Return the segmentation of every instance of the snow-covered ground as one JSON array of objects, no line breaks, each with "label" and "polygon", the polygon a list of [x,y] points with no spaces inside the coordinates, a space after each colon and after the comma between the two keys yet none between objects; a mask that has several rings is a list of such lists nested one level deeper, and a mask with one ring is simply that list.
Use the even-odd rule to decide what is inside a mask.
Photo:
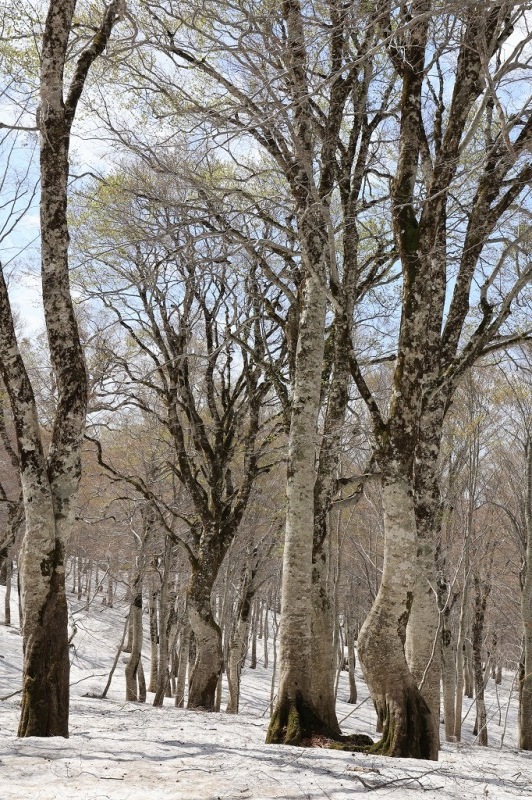
[{"label": "snow-covered ground", "polygon": [[[161,710],[147,704],[125,703],[124,662],[120,660],[106,701],[83,696],[102,691],[122,632],[125,608],[109,609],[93,603],[90,612],[73,610],[77,625],[71,675],[72,691],[70,739],[16,739],[20,694],[0,701],[0,800],[220,800],[273,800],[350,800],[364,795],[409,800],[421,795],[428,800],[491,798],[501,800],[532,797],[532,755],[516,751],[516,693],[512,675],[506,675],[497,695],[490,679],[488,690],[490,748],[475,746],[471,732],[474,720],[473,708],[467,715],[463,744],[444,744],[439,763],[393,759],[327,750],[265,745],[271,675],[271,669],[244,669],[241,712],[238,716],[177,710],[169,699]],[[0,627],[0,696],[5,697],[20,688],[21,638],[16,619],[12,628]],[[345,673],[340,677],[338,710],[344,732],[374,733],[374,714],[360,675],[358,675],[359,705],[355,710],[341,699],[348,696]],[[0,588],[0,602],[3,606],[3,592]]]}]

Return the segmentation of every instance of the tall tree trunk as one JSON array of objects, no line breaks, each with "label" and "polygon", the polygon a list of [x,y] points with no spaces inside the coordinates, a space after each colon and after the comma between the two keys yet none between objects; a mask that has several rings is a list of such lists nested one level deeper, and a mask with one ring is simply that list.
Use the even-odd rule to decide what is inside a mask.
[{"label": "tall tree trunk", "polygon": [[474,676],[476,705],[476,720],[475,729],[479,745],[488,746],[487,717],[484,695],[485,685],[485,676],[482,664],[482,652],[485,617],[487,602],[491,587],[489,574],[482,586],[479,578],[475,576],[475,610],[472,628],[472,660]]},{"label": "tall tree trunk", "polygon": [[299,744],[306,735],[320,724],[312,705],[311,674],[312,657],[311,614],[309,599],[312,595],[312,556],[314,533],[314,490],[316,478],[315,461],[318,439],[317,430],[324,345],[325,293],[321,274],[315,275],[308,269],[304,291],[303,310],[300,321],[295,370],[295,383],[292,403],[287,475],[287,511],[281,595],[280,651],[279,658],[280,680],[276,707],[271,719],[266,742],[274,743]]},{"label": "tall tree trunk", "polygon": [[350,704],[356,704],[357,700],[357,690],[355,674],[356,661],[355,642],[355,633],[354,620],[352,610],[348,607],[345,620],[346,640],[348,656],[348,668],[349,690],[349,696],[347,702]]},{"label": "tall tree trunk", "polygon": [[158,675],[155,696],[153,706],[162,706],[166,695],[169,678],[169,659],[171,645],[173,648],[172,632],[175,628],[177,613],[175,605],[176,594],[174,590],[170,591],[168,586],[171,574],[173,552],[170,538],[166,537],[163,571],[159,596],[159,654]]},{"label": "tall tree trunk", "polygon": [[532,750],[532,438],[528,437],[526,443],[525,455],[526,459],[526,470],[525,474],[526,486],[525,512],[526,526],[525,558],[524,563],[521,600],[521,611],[523,630],[523,673],[520,682],[519,740],[519,748],[528,751]]},{"label": "tall tree trunk", "polygon": [[419,691],[406,662],[404,651],[407,624],[413,599],[414,581],[412,566],[415,562],[417,542],[414,503],[408,483],[402,479],[384,480],[383,493],[385,540],[385,558],[381,583],[375,602],[360,632],[358,642],[359,656],[378,715],[383,719],[383,737],[373,750],[394,756],[437,759],[438,748],[434,722],[430,709]]},{"label": "tall tree trunk", "polygon": [[243,590],[244,594],[241,600],[239,612],[231,636],[227,672],[229,691],[229,701],[227,707],[227,713],[238,713],[239,709],[240,685],[240,677],[248,645],[248,641],[253,594],[253,586],[244,584]]},{"label": "tall tree trunk", "polygon": [[187,593],[187,608],[196,648],[196,657],[190,680],[187,708],[216,711],[216,691],[223,664],[221,629],[214,619],[211,603],[211,594],[225,550],[220,550],[221,544],[218,530],[213,530],[207,536],[212,546],[204,544],[206,555],[200,557],[193,562]]},{"label": "tall tree trunk", "polygon": [[126,701],[139,701],[138,672],[142,654],[143,628],[142,587],[142,572],[140,569],[132,585],[132,598],[129,615],[129,625],[132,632],[132,643],[130,656],[127,663],[125,671],[126,683]]},{"label": "tall tree trunk", "polygon": [[65,589],[65,545],[71,531],[74,501],[81,470],[81,444],[87,407],[87,376],[69,285],[67,201],[68,188],[70,131],[89,70],[106,47],[113,27],[124,11],[124,0],[113,0],[107,8],[96,35],[75,62],[71,85],[65,92],[64,71],[76,2],[72,0],[50,0],[42,40],[39,111],[41,196],[40,204],[42,293],[50,356],[58,394],[49,453],[45,459],[32,387],[19,352],[3,275],[0,280],[0,357],[2,376],[9,394],[18,442],[26,529],[19,560],[22,604],[24,654],[22,700],[18,736],[68,736],[69,682],[68,622]]},{"label": "tall tree trunk", "polygon": [[11,626],[11,594],[13,570],[13,560],[10,552],[5,562],[6,566],[6,571],[4,607],[4,626]]},{"label": "tall tree trunk", "polygon": [[158,617],[158,590],[154,586],[154,581],[159,579],[153,574],[150,581],[149,602],[149,620],[150,642],[150,674],[148,686],[148,692],[156,693],[159,670],[159,625],[160,621]]},{"label": "tall tree trunk", "polygon": [[407,628],[407,634],[405,651],[408,665],[417,684],[433,715],[436,730],[439,736],[440,712],[441,656],[441,637],[436,568],[435,543],[440,538],[442,509],[440,495],[438,462],[443,430],[445,396],[440,392],[434,392],[429,401],[423,400],[414,465],[414,494],[417,536],[416,576],[413,601]]},{"label": "tall tree trunk", "polygon": [[184,708],[186,677],[189,657],[190,637],[190,626],[188,618],[186,614],[180,634],[178,664],[176,679],[176,683],[175,704],[177,708]]}]

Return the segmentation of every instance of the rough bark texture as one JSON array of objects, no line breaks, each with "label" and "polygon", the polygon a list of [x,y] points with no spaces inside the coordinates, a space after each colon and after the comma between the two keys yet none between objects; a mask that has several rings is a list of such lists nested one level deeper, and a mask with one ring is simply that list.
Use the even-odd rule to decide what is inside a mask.
[{"label": "rough bark texture", "polygon": [[[227,668],[227,673],[229,693],[229,698],[227,709],[228,713],[238,713],[239,707],[240,683],[240,677],[247,649],[250,624],[250,620],[252,595],[244,589],[244,595],[241,601],[239,611],[235,625],[231,635]],[[255,656],[255,667],[252,662],[249,668],[256,668],[256,654]]]},{"label": "rough bark texture", "polygon": [[[190,680],[187,708],[192,709],[201,709],[209,711],[217,711],[216,692],[223,665],[221,630],[214,618],[211,603],[211,593],[222,559],[221,553],[214,543],[213,550],[193,564],[187,592],[187,609],[196,647],[195,661]],[[214,541],[219,542],[221,538],[214,533]]]},{"label": "rough bark texture", "polygon": [[135,579],[132,589],[132,598],[129,615],[129,625],[132,632],[131,652],[125,669],[126,687],[126,701],[136,701],[140,699],[140,695],[138,677],[139,666],[141,661],[143,636],[143,613],[142,590],[142,574],[139,572]]},{"label": "rough bark texture", "polygon": [[67,203],[68,161],[70,129],[90,66],[103,51],[124,3],[111,2],[93,42],[79,56],[68,92],[64,91],[64,67],[76,0],[50,0],[44,28],[42,46],[39,114],[41,185],[41,270],[44,311],[51,360],[58,396],[48,457],[44,455],[32,388],[17,346],[5,282],[0,277],[0,365],[12,408],[18,445],[26,529],[19,560],[23,622],[24,656],[22,702],[19,736],[68,736],[69,668],[64,552],[71,526],[72,504],[79,483],[81,440],[85,423],[87,388],[85,365],[69,289]]},{"label": "rough bark texture", "polygon": [[317,716],[311,707],[311,617],[308,599],[311,595],[312,583],[312,555],[314,524],[314,512],[315,456],[317,444],[317,423],[320,404],[320,389],[324,342],[323,335],[325,316],[325,291],[321,280],[309,274],[306,281],[296,360],[296,370],[289,441],[287,489],[287,512],[283,567],[279,658],[280,676],[277,704],[269,726],[267,742],[300,743]]},{"label": "rough bark texture", "polygon": [[525,511],[526,529],[525,558],[521,604],[521,609],[523,629],[523,670],[520,685],[519,740],[519,747],[524,750],[532,750],[532,440],[528,438],[526,444],[526,488]]},{"label": "rough bark texture", "polygon": [[416,553],[416,530],[413,498],[406,481],[397,480],[384,484],[383,495],[385,530],[385,556],[381,586],[371,611],[360,632],[358,642],[359,655],[370,691],[379,716],[383,719],[383,739],[372,749],[392,756],[437,759],[437,738],[433,717],[408,668],[404,653],[406,627],[413,598],[414,578],[412,568]]}]

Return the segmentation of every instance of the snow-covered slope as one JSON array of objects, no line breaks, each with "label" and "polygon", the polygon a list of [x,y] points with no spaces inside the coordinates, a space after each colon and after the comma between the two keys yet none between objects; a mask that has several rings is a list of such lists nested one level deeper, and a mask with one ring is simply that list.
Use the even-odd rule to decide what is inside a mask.
[{"label": "snow-covered slope", "polygon": [[[476,747],[470,734],[474,720],[473,708],[465,721],[465,742],[460,745],[444,744],[439,763],[391,759],[319,749],[266,746],[264,742],[267,725],[271,672],[259,665],[256,670],[244,669],[241,715],[199,713],[174,709],[171,699],[161,710],[145,704],[124,703],[123,659],[119,663],[107,700],[101,701],[83,695],[102,691],[122,632],[125,607],[110,609],[93,604],[90,611],[72,609],[78,630],[74,638],[70,739],[16,739],[20,695],[0,701],[0,800],[237,800],[281,798],[288,800],[348,800],[367,795],[409,800],[421,795],[428,800],[492,798],[498,800],[532,797],[532,754],[516,752],[516,692],[509,674],[496,694],[491,680],[488,689],[490,748]],[[0,627],[0,696],[5,697],[20,688],[21,639],[16,622],[13,628]],[[344,731],[374,734],[374,713],[359,675],[359,705],[355,711],[341,699],[348,696],[346,676],[340,678],[338,709]]]}]

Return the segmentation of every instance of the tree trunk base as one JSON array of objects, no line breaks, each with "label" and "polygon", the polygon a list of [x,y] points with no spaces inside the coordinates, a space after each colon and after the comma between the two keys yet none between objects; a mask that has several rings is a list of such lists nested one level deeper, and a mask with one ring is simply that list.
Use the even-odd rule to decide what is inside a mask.
[{"label": "tree trunk base", "polygon": [[297,696],[295,700],[286,699],[278,703],[270,722],[266,739],[266,744],[280,744],[312,747],[318,739],[322,744],[324,739],[328,742],[329,748],[353,751],[365,751],[374,744],[371,738],[362,734],[355,734],[348,736],[342,736],[321,719],[314,709],[301,696]]},{"label": "tree trunk base", "polygon": [[383,737],[369,749],[370,753],[394,757],[423,759],[428,760],[438,760],[438,752],[435,744],[432,714],[427,704],[419,692],[414,689],[409,688],[404,690],[404,696],[401,703],[388,700],[384,716]]}]

